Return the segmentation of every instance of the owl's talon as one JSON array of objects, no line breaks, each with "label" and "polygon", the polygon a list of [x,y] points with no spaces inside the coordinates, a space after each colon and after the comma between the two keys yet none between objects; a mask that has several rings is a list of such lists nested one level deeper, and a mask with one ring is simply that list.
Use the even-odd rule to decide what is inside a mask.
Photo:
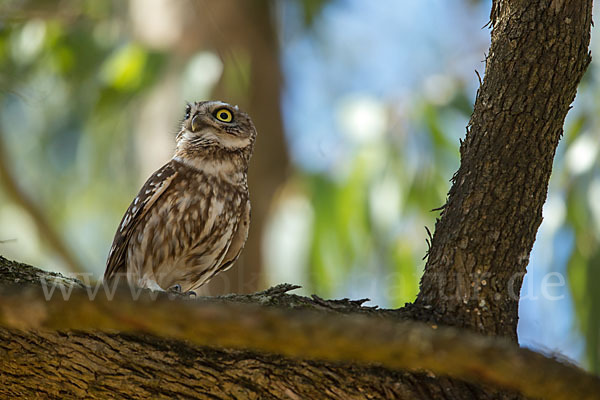
[{"label": "owl's talon", "polygon": [[181,286],[180,284],[176,284],[174,285],[168,289],[168,292],[181,294],[182,290]]},{"label": "owl's talon", "polygon": [[192,291],[189,291],[185,293],[186,296],[190,298],[196,298],[197,296],[196,292]]}]

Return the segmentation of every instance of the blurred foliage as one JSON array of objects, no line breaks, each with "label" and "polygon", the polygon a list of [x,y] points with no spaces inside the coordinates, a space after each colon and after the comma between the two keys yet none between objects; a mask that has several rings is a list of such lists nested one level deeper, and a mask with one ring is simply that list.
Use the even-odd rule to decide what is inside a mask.
[{"label": "blurred foliage", "polygon": [[[450,98],[444,100],[412,94],[411,103],[395,121],[394,111],[397,105],[392,102],[381,104],[390,118],[384,137],[374,143],[359,143],[341,163],[347,166],[337,166],[326,172],[299,174],[303,189],[312,209],[308,265],[310,276],[307,292],[314,291],[332,296],[348,295],[348,288],[354,285],[349,276],[354,276],[363,281],[383,281],[370,296],[378,303],[396,307],[414,299],[426,249],[424,224],[431,229],[436,214],[428,211],[443,204],[449,185],[448,180],[459,165],[458,138],[464,137],[464,128],[472,111],[473,92],[464,87],[463,78],[450,75],[454,89]],[[552,236],[552,248],[544,248],[540,251],[549,256],[549,265],[539,265],[546,273],[557,272],[567,276],[577,325],[571,329],[581,332],[585,339],[587,365],[592,371],[600,372],[600,291],[595,289],[600,283],[600,119],[599,62],[594,59],[579,89],[576,101],[567,119],[564,137],[557,151],[554,170],[549,189],[549,196],[553,201],[552,207],[545,208],[541,231]],[[395,201],[396,213],[391,212],[381,201]],[[564,232],[574,236],[573,245],[564,242]],[[309,25],[317,23],[314,14]],[[384,291],[385,295],[377,296],[376,291]],[[593,41],[592,51],[599,48]],[[467,1],[472,6],[481,2]],[[536,264],[531,262],[529,270]]]},{"label": "blurred foliage", "polygon": [[[150,51],[128,37],[122,2],[100,2],[89,0],[72,2],[67,14],[60,10],[42,8],[45,2],[20,2],[31,9],[17,7],[4,15],[0,28],[0,101],[2,138],[9,149],[13,173],[18,174],[19,184],[30,192],[36,202],[67,237],[72,248],[77,248],[80,257],[92,265],[102,264],[106,251],[103,239],[115,228],[102,223],[106,214],[121,213],[129,201],[130,187],[137,182],[135,173],[137,165],[133,152],[131,114],[136,108],[136,98],[155,82],[161,73],[166,55]],[[31,12],[33,18],[19,18]],[[78,240],[83,233],[88,240]],[[19,241],[28,240],[18,236]],[[10,236],[12,232],[2,231]]]},{"label": "blurred foliage", "polygon": [[305,26],[310,27],[315,19],[321,12],[323,8],[330,0],[296,0],[299,4],[302,14],[303,18],[303,22]]},{"label": "blurred foliage", "polygon": [[[600,283],[600,151],[600,138],[600,68],[597,61],[593,61],[580,85],[576,102],[567,123],[563,151],[558,154],[555,164],[554,190],[559,191],[565,199],[566,215],[564,224],[574,234],[574,244],[568,264],[568,281],[574,301],[576,315],[581,331],[586,339],[587,357],[590,369],[600,374],[600,292],[597,288]],[[593,50],[599,48],[596,42],[592,46]]]},{"label": "blurred foliage", "polygon": [[[126,1],[75,0],[58,2],[46,1],[4,0],[0,5],[0,127],[14,175],[47,214],[88,269],[103,265],[115,227],[113,221],[121,216],[141,182],[133,132],[142,97],[164,80],[168,72],[170,50],[154,50],[132,37]],[[425,226],[432,230],[438,212],[429,211],[444,205],[450,178],[459,165],[458,143],[472,109],[473,94],[461,76],[448,76],[452,89],[443,99],[418,92],[410,94],[410,104],[399,105],[391,99],[378,99],[372,107],[362,103],[341,116],[350,121],[361,109],[375,110],[381,131],[367,137],[351,132],[353,123],[339,127],[338,145],[344,155],[328,171],[314,171],[297,164],[287,186],[294,186],[308,205],[305,254],[292,280],[305,283],[305,290],[325,296],[355,296],[374,281],[373,299],[381,305],[398,306],[415,298],[427,248]],[[600,170],[599,166],[600,102],[598,62],[594,60],[581,86],[557,155],[549,193],[564,209],[564,217],[554,215],[553,234],[564,229],[572,233],[575,245],[568,251],[568,269],[555,265],[557,271],[567,273],[579,329],[586,338],[588,364],[593,371],[600,372],[600,268]],[[57,270],[61,264],[36,244],[35,229],[28,229],[27,217],[18,213],[18,207],[0,190],[0,241],[16,238],[22,252],[14,257]],[[246,49],[235,49],[235,60],[223,59],[222,83],[228,93],[246,92],[250,83],[250,55]],[[297,1],[301,11],[297,16],[317,40],[321,30],[312,28],[323,10],[332,0]],[[12,242],[0,243],[0,253],[10,252]],[[215,70],[218,76],[220,64],[211,59]],[[284,231],[277,231],[274,237],[286,235]],[[285,270],[285,263],[273,267]]]},{"label": "blurred foliage", "polygon": [[[444,205],[450,175],[458,166],[458,150],[455,133],[448,131],[444,124],[450,119],[467,119],[472,111],[463,90],[459,90],[443,106],[417,97],[411,107],[408,126],[400,130],[402,121],[391,122],[382,136],[366,143],[362,142],[354,148],[349,159],[343,162],[349,166],[347,170],[316,174],[301,174],[307,196],[313,209],[313,220],[309,263],[311,276],[309,289],[332,296],[344,294],[348,278],[353,272],[366,280],[383,280],[380,289],[385,293],[373,300],[397,307],[414,300],[418,290],[418,282],[427,249],[425,225],[433,231],[432,221],[439,212],[429,211]],[[390,119],[394,118],[391,107],[383,105]]]}]

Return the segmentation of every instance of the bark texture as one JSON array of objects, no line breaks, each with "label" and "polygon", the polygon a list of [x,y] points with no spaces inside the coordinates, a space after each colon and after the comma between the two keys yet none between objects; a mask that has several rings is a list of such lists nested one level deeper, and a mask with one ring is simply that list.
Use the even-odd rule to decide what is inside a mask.
[{"label": "bark texture", "polygon": [[592,0],[571,1],[553,0],[494,1],[491,19],[493,25],[491,49],[487,58],[485,78],[479,90],[465,140],[461,145],[461,166],[453,178],[447,202],[437,223],[416,304],[430,308],[439,322],[468,328],[487,335],[498,335],[517,340],[518,300],[523,278],[542,215],[555,150],[563,131],[564,120],[576,93],[577,86],[591,59],[588,51],[592,13]]},{"label": "bark texture", "polygon": [[460,384],[463,395],[458,395],[456,390],[448,398],[449,379],[437,378],[433,375],[405,373],[374,366],[361,366],[292,359],[263,353],[192,346],[187,343],[138,334],[134,335],[94,332],[29,332],[0,329],[0,352],[11,355],[12,362],[1,360],[0,395],[4,398],[100,399],[331,399],[414,399],[483,398],[512,399],[492,390],[487,391],[472,385]]},{"label": "bark texture", "polygon": [[[600,380],[576,368],[513,345],[510,341],[410,321],[408,312],[361,307],[361,301],[310,299],[285,293],[295,286],[283,285],[252,295],[235,295],[186,301],[146,291],[135,296],[127,289],[111,293],[98,286],[84,287],[80,282],[0,259],[0,395],[7,397],[104,398],[312,398],[400,398],[404,399],[443,398],[519,398],[515,393],[481,387],[445,377],[451,376],[549,399],[593,399],[600,390]],[[17,279],[22,283],[18,286],[5,284]]]},{"label": "bark texture", "polygon": [[[110,302],[101,289],[95,301],[88,301],[88,288],[78,282],[0,258],[0,396],[30,398],[135,398],[378,399],[517,399],[524,395],[550,399],[595,399],[600,391],[599,379],[569,365],[515,346],[518,292],[540,219],[553,157],[576,86],[589,62],[588,47],[592,1],[536,0],[494,1],[492,12],[492,43],[485,76],[461,151],[461,166],[454,178],[447,203],[436,230],[417,302],[399,310],[379,310],[362,307],[360,302],[312,299],[286,294],[287,287],[245,296],[235,295],[191,301],[153,300],[145,293],[137,301],[125,300],[122,293]],[[41,280],[74,288],[69,302],[62,300],[60,290],[47,302],[38,284]],[[267,85],[266,75],[252,78]],[[18,283],[19,292],[4,285]],[[426,326],[406,320],[427,321]]]}]

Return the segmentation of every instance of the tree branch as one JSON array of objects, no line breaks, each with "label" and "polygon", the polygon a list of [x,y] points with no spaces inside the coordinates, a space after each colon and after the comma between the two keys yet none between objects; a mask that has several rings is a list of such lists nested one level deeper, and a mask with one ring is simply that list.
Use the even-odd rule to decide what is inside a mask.
[{"label": "tree branch", "polygon": [[136,334],[149,334],[205,346],[241,349],[279,354],[287,357],[369,365],[380,365],[387,368],[429,372],[436,375],[445,375],[473,382],[484,383],[518,391],[528,396],[550,399],[595,399],[600,391],[600,380],[575,367],[516,346],[508,340],[481,336],[454,328],[430,326],[420,323],[400,320],[393,315],[403,317],[401,312],[363,308],[359,304],[346,301],[340,303],[309,299],[284,293],[294,286],[282,286],[252,295],[234,295],[185,301],[179,300],[171,301],[166,295],[147,292],[142,293],[137,301],[133,301],[129,290],[121,288],[113,299],[101,288],[94,300],[90,301],[91,289],[74,288],[68,301],[63,300],[62,292],[57,289],[48,301],[40,287],[14,288],[5,286],[0,291],[0,326],[12,329],[31,330],[115,331]]}]

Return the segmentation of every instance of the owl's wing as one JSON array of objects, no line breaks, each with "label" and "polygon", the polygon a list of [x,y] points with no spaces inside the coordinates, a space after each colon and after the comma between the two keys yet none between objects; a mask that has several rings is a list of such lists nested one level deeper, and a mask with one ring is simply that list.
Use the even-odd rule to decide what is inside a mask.
[{"label": "owl's wing", "polygon": [[237,226],[237,231],[235,232],[228,250],[223,259],[222,263],[215,271],[213,275],[219,272],[225,271],[230,268],[239,256],[247,239],[249,230],[251,209],[249,199],[246,203]]},{"label": "owl's wing", "polygon": [[152,175],[145,183],[127,210],[121,221],[116,233],[108,256],[106,269],[103,280],[108,281],[120,272],[126,273],[126,258],[128,245],[132,235],[136,227],[160,196],[164,193],[178,173],[173,162],[174,161],[170,161]]},{"label": "owl's wing", "polygon": [[208,270],[208,274],[205,274],[206,270],[205,268],[201,273],[198,279],[194,279],[188,290],[193,291],[203,285],[220,272],[228,270],[238,258],[247,238],[248,234],[250,219],[250,202],[247,200],[242,211],[234,232],[228,244],[227,252],[225,254],[221,263],[214,268]]}]

